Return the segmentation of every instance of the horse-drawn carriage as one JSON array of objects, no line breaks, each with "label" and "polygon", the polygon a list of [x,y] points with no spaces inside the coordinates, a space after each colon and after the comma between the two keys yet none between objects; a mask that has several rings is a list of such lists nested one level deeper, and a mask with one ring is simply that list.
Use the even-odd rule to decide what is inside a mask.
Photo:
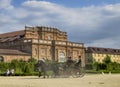
[{"label": "horse-drawn carriage", "polygon": [[45,78],[46,76],[49,77],[70,77],[71,76],[75,78],[82,77],[84,76],[85,72],[84,67],[81,66],[81,61],[76,62],[71,60],[69,60],[63,63],[56,62],[52,62],[48,61],[46,62],[42,60],[39,60],[35,65],[36,70],[39,72],[39,77],[42,76]]}]

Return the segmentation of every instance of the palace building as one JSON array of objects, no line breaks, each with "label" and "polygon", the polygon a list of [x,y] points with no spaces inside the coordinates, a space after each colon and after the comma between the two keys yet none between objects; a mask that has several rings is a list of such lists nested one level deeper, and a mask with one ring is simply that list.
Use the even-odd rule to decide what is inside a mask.
[{"label": "palace building", "polygon": [[102,63],[106,56],[109,56],[110,57],[112,62],[120,63],[120,49],[107,48],[93,47],[87,47],[85,51],[85,64],[88,65],[86,64],[91,64],[95,62],[97,62]]},{"label": "palace building", "polygon": [[84,44],[82,43],[72,42],[68,41],[67,37],[67,33],[59,30],[57,28],[53,28],[49,27],[39,26],[31,27],[25,26],[25,29],[18,31],[1,34],[0,35],[0,61],[9,62],[14,59],[21,60],[21,59],[26,61],[30,59],[30,58],[34,58],[38,60],[44,58],[49,60],[61,62],[65,62],[66,61],[68,57],[70,57],[74,60],[76,60],[81,56],[83,64],[83,66],[85,61],[84,56],[85,56],[84,51]]}]

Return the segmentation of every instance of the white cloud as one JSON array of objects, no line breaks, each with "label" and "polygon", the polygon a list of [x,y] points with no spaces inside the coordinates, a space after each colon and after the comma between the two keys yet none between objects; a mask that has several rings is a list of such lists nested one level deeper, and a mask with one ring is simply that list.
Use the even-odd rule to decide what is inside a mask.
[{"label": "white cloud", "polygon": [[0,9],[13,9],[14,8],[11,4],[11,0],[0,0]]},{"label": "white cloud", "polygon": [[56,4],[44,1],[38,1],[34,0],[32,1],[27,1],[22,4],[24,6],[26,6],[32,8],[37,8],[50,9],[56,9],[53,7],[57,6],[58,7],[58,5],[56,5]]},{"label": "white cloud", "polygon": [[[119,38],[120,40],[120,36],[118,32],[120,32],[120,24],[119,26],[120,20],[120,4],[115,4],[100,6],[93,6],[77,8],[70,8],[53,3],[45,1],[41,1],[31,0],[23,2],[21,6],[19,7],[13,8],[14,7],[10,3],[11,0],[6,0],[7,4],[8,5],[1,6],[0,8],[3,8],[12,7],[12,9],[7,10],[2,10],[2,13],[0,13],[0,25],[2,30],[0,31],[4,32],[8,31],[13,30],[15,30],[23,28],[25,24],[31,25],[33,26],[38,25],[42,25],[54,27],[58,27],[60,29],[68,32],[70,40],[79,41],[83,42],[86,44],[93,45],[93,46],[97,44],[98,43],[100,44],[104,42],[105,43],[100,46],[106,46],[115,47],[117,45],[116,47],[119,47],[120,49],[120,46],[116,43],[120,43]],[[119,39],[115,40],[114,41],[113,37]],[[5,0],[1,0],[3,1]]]},{"label": "white cloud", "polygon": [[29,11],[28,13],[27,10],[23,8],[17,8],[12,10],[13,13],[9,12],[9,14],[12,15],[10,16],[14,18],[21,19],[25,18],[29,15]]}]

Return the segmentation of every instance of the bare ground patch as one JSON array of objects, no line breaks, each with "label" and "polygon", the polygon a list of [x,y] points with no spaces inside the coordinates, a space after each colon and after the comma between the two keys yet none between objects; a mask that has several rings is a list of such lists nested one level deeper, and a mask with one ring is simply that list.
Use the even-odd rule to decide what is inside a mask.
[{"label": "bare ground patch", "polygon": [[104,75],[98,74],[100,75],[85,75],[84,77],[80,78],[71,78],[73,77],[69,78],[50,78],[42,79],[44,78],[39,78],[36,76],[32,76],[16,77],[0,77],[0,87],[120,87],[120,74],[114,74],[110,75],[106,74]]}]

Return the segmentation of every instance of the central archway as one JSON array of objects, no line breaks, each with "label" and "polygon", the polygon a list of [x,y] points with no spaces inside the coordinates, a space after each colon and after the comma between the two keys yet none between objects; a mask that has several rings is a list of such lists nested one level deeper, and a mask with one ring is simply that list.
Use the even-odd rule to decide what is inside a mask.
[{"label": "central archway", "polygon": [[64,52],[63,51],[59,53],[59,57],[58,62],[66,62],[66,57]]}]

